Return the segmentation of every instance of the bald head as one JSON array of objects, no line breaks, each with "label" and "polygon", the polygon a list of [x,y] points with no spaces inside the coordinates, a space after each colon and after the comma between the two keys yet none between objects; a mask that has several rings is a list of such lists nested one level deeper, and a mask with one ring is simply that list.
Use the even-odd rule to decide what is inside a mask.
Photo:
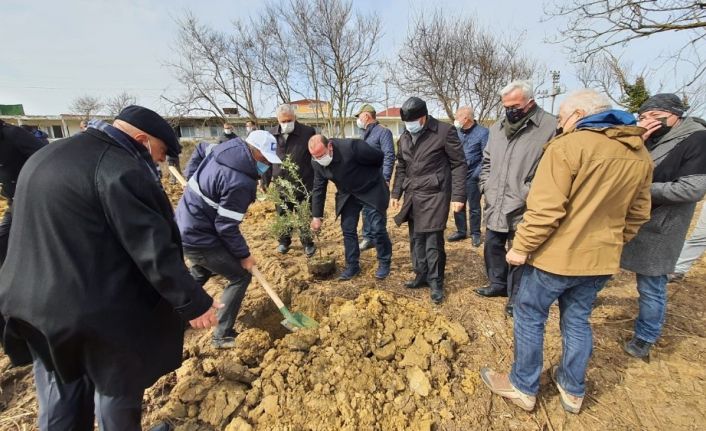
[{"label": "bald head", "polygon": [[311,137],[308,142],[308,148],[310,153],[316,158],[316,154],[321,154],[325,152],[329,143],[328,139],[324,135],[318,134]]}]

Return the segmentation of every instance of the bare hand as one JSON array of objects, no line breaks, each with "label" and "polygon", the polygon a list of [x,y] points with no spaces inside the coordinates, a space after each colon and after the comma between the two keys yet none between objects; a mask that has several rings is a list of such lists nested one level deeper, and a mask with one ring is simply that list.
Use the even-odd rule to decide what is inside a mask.
[{"label": "bare hand", "polygon": [[252,255],[249,256],[240,260],[240,263],[243,268],[249,272],[252,272],[252,267],[257,264],[256,263],[256,262]]},{"label": "bare hand", "polygon": [[506,255],[506,260],[508,264],[516,266],[523,265],[525,264],[527,259],[527,255],[516,251],[514,249],[510,249]]},{"label": "bare hand", "polygon": [[216,311],[224,307],[224,305],[214,300],[211,307],[203,314],[195,319],[189,321],[191,326],[196,329],[206,329],[216,325],[217,321]]},{"label": "bare hand", "polygon": [[647,141],[646,140],[657,130],[664,126],[660,121],[653,118],[647,118],[642,120],[637,123],[638,126],[646,129],[647,130],[642,136],[643,140]]},{"label": "bare hand", "polygon": [[311,230],[316,233],[320,231],[322,224],[322,219],[317,217],[313,217],[311,222],[310,225]]},{"label": "bare hand", "polygon": [[395,210],[399,209],[400,203],[399,204],[399,199],[391,198],[390,201],[390,207],[394,210]]},{"label": "bare hand", "polygon": [[452,210],[456,213],[462,211],[464,207],[464,203],[462,202],[451,202]]}]

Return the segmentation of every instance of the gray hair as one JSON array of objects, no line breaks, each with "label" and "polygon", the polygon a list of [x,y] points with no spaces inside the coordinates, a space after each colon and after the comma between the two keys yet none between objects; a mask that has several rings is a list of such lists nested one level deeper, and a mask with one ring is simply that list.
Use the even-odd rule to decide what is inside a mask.
[{"label": "gray hair", "polygon": [[612,105],[608,97],[600,93],[595,90],[586,88],[574,91],[567,95],[561,105],[560,110],[573,112],[577,110],[584,110],[586,116],[598,113],[611,109]]},{"label": "gray hair", "polygon": [[511,82],[503,88],[500,92],[500,96],[504,97],[514,90],[520,90],[525,98],[527,100],[534,99],[534,91],[532,82],[528,80],[516,80]]},{"label": "gray hair", "polygon": [[295,111],[292,105],[288,104],[280,104],[276,109],[275,114],[276,116],[280,116],[282,114],[290,114],[296,116]]},{"label": "gray hair", "polygon": [[474,114],[473,107],[470,105],[466,105],[459,107],[456,112],[457,113],[467,112],[468,113],[471,120],[475,119],[474,118]]}]

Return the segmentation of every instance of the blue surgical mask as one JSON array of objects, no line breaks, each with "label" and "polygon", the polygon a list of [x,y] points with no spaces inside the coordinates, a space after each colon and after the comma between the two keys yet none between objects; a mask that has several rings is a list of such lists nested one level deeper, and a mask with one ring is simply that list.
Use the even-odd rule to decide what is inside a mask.
[{"label": "blue surgical mask", "polygon": [[257,161],[256,164],[257,171],[260,176],[264,175],[270,168],[270,165],[267,164],[263,162]]},{"label": "blue surgical mask", "polygon": [[416,121],[405,121],[405,126],[406,130],[413,134],[417,134],[418,133],[422,130],[423,126],[424,125],[420,124],[419,120],[414,120]]}]

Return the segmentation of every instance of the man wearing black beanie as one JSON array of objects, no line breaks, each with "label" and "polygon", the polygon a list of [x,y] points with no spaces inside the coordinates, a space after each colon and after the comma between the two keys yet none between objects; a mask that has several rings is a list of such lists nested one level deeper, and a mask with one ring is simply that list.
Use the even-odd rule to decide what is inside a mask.
[{"label": "man wearing black beanie", "polygon": [[39,429],[93,430],[94,412],[101,429],[140,429],[143,390],[181,364],[185,321],[197,328],[211,327],[216,322],[215,309],[220,307],[191,277],[183,261],[181,242],[170,203],[160,186],[154,163],[180,151],[179,143],[169,124],[155,112],[141,106],[128,106],[111,125],[94,119],[83,133],[53,143],[36,152],[23,167],[17,183],[14,209],[15,220],[11,231],[7,258],[0,272],[0,313],[7,322],[1,337],[5,351],[16,366],[33,363],[39,410]]}]

